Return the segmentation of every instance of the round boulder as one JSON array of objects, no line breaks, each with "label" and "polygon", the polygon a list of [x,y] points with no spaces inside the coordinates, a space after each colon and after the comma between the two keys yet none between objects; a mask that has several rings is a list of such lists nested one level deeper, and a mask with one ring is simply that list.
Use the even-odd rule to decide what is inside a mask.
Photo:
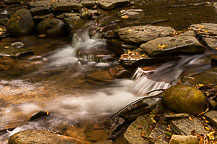
[{"label": "round boulder", "polygon": [[34,26],[34,22],[31,14],[29,10],[25,9],[21,9],[17,11],[16,11],[9,20],[7,24],[8,26],[8,30],[10,34],[15,35],[24,35],[29,34],[33,31],[35,24]]},{"label": "round boulder", "polygon": [[205,110],[205,97],[203,93],[199,90],[195,88],[189,86],[181,85],[176,85],[171,87],[163,93],[163,97],[162,100],[164,105],[169,109],[176,112],[182,112],[192,114],[198,114]]},{"label": "round boulder", "polygon": [[40,22],[37,26],[37,30],[39,33],[40,34],[44,34],[49,37],[55,37],[62,36],[64,35],[66,31],[64,22],[61,20],[54,18],[50,18],[46,19]]}]

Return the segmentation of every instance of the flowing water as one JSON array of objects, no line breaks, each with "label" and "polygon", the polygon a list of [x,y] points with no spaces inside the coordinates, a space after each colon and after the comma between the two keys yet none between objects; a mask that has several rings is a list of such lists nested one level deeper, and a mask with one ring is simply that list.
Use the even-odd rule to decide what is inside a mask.
[{"label": "flowing water", "polygon": [[[90,37],[88,33],[88,28],[80,29],[73,37],[71,45],[68,41],[54,43],[53,40],[48,41],[36,42],[28,47],[36,51],[36,55],[42,55],[38,57],[32,57],[22,60],[2,58],[3,62],[12,66],[5,68],[1,75],[0,86],[0,121],[2,124],[0,130],[11,128],[16,128],[4,131],[0,131],[1,141],[6,143],[9,136],[20,131],[28,129],[43,129],[58,133],[56,126],[67,124],[73,125],[79,121],[108,117],[121,109],[130,103],[144,96],[152,96],[160,93],[162,89],[166,89],[177,83],[180,77],[201,72],[210,68],[210,63],[206,61],[211,53],[189,56],[183,56],[178,60],[169,62],[157,67],[155,70],[143,71],[141,67],[136,70],[132,78],[126,79],[113,79],[108,76],[109,68],[116,65],[116,60],[107,49],[105,40],[101,38],[100,33]],[[217,17],[214,8],[210,9],[211,5],[202,5],[204,6],[180,7],[176,8],[172,7],[163,7],[160,9],[147,10],[143,20],[152,21],[167,18],[169,17],[170,21],[163,24],[172,26],[178,29],[185,28],[193,23],[202,22],[217,22]],[[36,121],[28,121],[31,116],[40,111],[48,111],[52,115]],[[191,18],[187,17],[179,13],[188,11]],[[201,8],[206,9],[203,14],[197,16],[195,15],[201,12]],[[177,22],[177,15],[184,21]],[[39,50],[38,47],[44,47]],[[152,15],[149,15],[152,11]]]}]

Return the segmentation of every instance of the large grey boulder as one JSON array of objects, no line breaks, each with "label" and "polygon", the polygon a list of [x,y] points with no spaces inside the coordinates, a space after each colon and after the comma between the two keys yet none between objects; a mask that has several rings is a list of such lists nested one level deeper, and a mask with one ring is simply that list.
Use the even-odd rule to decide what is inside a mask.
[{"label": "large grey boulder", "polygon": [[198,144],[199,143],[199,139],[198,141],[197,136],[187,135],[189,136],[179,135],[172,135],[172,137],[170,141],[169,140],[169,144]]},{"label": "large grey boulder", "polygon": [[174,54],[191,54],[200,53],[204,52],[205,49],[195,37],[189,36],[180,36],[176,37],[163,37],[157,38],[141,45],[140,47],[142,52],[146,53],[149,56],[162,56]]},{"label": "large grey boulder", "polygon": [[181,85],[175,85],[166,90],[165,94],[164,92],[163,95],[163,99],[162,97],[163,103],[164,105],[171,110],[177,112],[182,112],[192,114],[198,114],[205,110],[205,97],[203,93],[199,90],[195,88],[189,86]]},{"label": "large grey boulder", "polygon": [[11,144],[28,144],[32,143],[37,144],[44,144],[42,143],[51,144],[80,144],[80,142],[76,141],[72,138],[67,136],[63,136],[55,134],[42,130],[24,130],[26,131],[22,131],[15,134],[10,137],[8,143]]},{"label": "large grey boulder", "polygon": [[125,27],[117,30],[119,37],[126,42],[137,43],[141,43],[149,41],[157,38],[159,37],[172,36],[175,30],[173,28],[169,27],[158,26],[144,25],[146,26],[141,26]]},{"label": "large grey boulder", "polygon": [[25,9],[21,9],[17,11],[16,11],[9,20],[7,24],[8,26],[8,30],[10,34],[15,35],[23,35],[30,34],[33,30],[35,25],[31,14],[29,10]]},{"label": "large grey boulder", "polygon": [[103,9],[109,10],[120,7],[125,6],[130,3],[130,0],[98,0],[98,5]]},{"label": "large grey boulder", "polygon": [[55,18],[49,18],[47,19],[46,19],[40,22],[37,26],[37,30],[39,33],[40,34],[45,34],[47,36],[52,37],[63,36],[65,33],[65,25],[63,21]]}]

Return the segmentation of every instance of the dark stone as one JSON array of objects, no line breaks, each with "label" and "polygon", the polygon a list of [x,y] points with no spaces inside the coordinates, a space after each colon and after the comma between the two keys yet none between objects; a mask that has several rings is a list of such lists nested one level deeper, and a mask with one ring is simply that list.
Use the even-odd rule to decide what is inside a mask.
[{"label": "dark stone", "polygon": [[112,51],[112,52],[118,56],[122,55],[124,52],[122,48],[122,46],[123,42],[117,39],[109,39],[105,42],[107,43],[107,48]]},{"label": "dark stone", "polygon": [[50,113],[46,111],[42,111],[38,112],[32,115],[32,116],[29,120],[29,121],[33,121],[43,117],[51,115],[50,114]]},{"label": "dark stone", "polygon": [[204,52],[205,49],[203,45],[200,44],[198,40],[194,37],[190,36],[180,36],[176,37],[163,37],[157,38],[141,45],[140,48],[141,48],[141,52],[145,53],[149,56],[159,56],[183,54],[193,54],[200,53]]},{"label": "dark stone", "polygon": [[198,136],[187,135],[189,136],[177,135],[172,135],[172,137],[170,141],[169,140],[169,144],[198,144],[199,142],[198,138],[196,137]]},{"label": "dark stone", "polygon": [[130,0],[98,0],[98,5],[103,9],[110,10],[116,8],[125,6],[129,4],[130,2]]},{"label": "dark stone", "polygon": [[63,21],[55,18],[49,18],[47,19],[46,19],[40,22],[37,26],[37,30],[39,33],[40,34],[45,34],[46,36],[53,37],[64,36],[66,32],[65,25]]},{"label": "dark stone", "polygon": [[23,2],[19,0],[4,0],[4,3],[8,5],[19,4],[21,4]]},{"label": "dark stone", "polygon": [[55,16],[53,14],[49,14],[47,15],[37,15],[33,17],[34,20],[39,23],[40,22],[44,20],[49,18],[53,18]]},{"label": "dark stone", "polygon": [[52,12],[53,11],[65,12],[74,10],[75,11],[80,11],[82,7],[81,3],[69,2],[57,2],[53,4],[51,8]]},{"label": "dark stone", "polygon": [[82,5],[87,8],[95,8],[96,7],[96,3],[95,0],[82,0]]},{"label": "dark stone", "polygon": [[4,8],[5,6],[4,1],[1,1],[0,4],[0,8]]},{"label": "dark stone", "polygon": [[8,24],[8,30],[10,34],[15,35],[24,35],[29,34],[33,31],[35,24],[34,26],[34,22],[31,14],[29,10],[25,9],[21,9],[17,11],[13,15],[9,20],[7,26]]},{"label": "dark stone", "polygon": [[154,109],[152,108],[155,108],[157,104],[158,103],[156,99],[152,98],[146,98],[142,99],[133,104],[131,104],[127,105],[127,106],[117,113],[119,117],[121,117],[128,121],[135,120],[138,116],[143,115],[147,113],[148,113]]},{"label": "dark stone", "polygon": [[140,43],[149,41],[155,39],[159,37],[169,36],[174,35],[172,34],[176,31],[172,28],[170,27],[156,26],[147,25],[143,26],[138,26],[128,27],[122,28],[117,30],[119,37],[123,40],[127,42],[136,43]]},{"label": "dark stone", "polygon": [[40,15],[45,15],[50,13],[50,8],[48,7],[43,6],[45,7],[35,7],[30,9],[31,12],[33,16]]},{"label": "dark stone", "polygon": [[189,86],[181,85],[175,85],[166,90],[163,94],[163,96],[162,100],[164,105],[171,110],[177,112],[193,114],[198,114],[205,110],[205,97],[203,93],[199,90],[195,88]]}]

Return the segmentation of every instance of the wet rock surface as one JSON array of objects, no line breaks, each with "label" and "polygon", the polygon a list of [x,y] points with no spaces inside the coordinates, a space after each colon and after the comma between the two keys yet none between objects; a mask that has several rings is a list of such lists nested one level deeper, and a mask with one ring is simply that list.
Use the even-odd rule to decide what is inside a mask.
[{"label": "wet rock surface", "polygon": [[147,53],[148,56],[163,56],[167,55],[184,54],[193,54],[200,53],[204,52],[205,48],[199,42],[195,37],[185,36],[179,36],[177,37],[167,37],[157,38],[146,43],[141,45],[140,47],[142,52]]},{"label": "wet rock surface", "polygon": [[146,42],[154,39],[158,37],[168,36],[173,35],[174,30],[175,31],[173,28],[169,27],[155,26],[148,25],[146,26],[140,26],[128,27],[122,28],[118,30],[118,34],[121,39],[127,42],[138,43]]},{"label": "wet rock surface", "polygon": [[[154,72],[156,68],[163,63],[173,60],[178,61],[180,57],[176,58],[173,55],[203,53],[206,46],[216,50],[216,17],[214,8],[215,4],[192,0],[188,1],[139,1],[117,0],[99,0],[98,2],[91,0],[27,1],[8,0],[0,3],[0,40],[0,50],[2,54],[0,58],[0,77],[4,79],[0,81],[0,104],[1,120],[0,144],[2,133],[6,134],[15,128],[19,129],[29,127],[35,129],[40,128],[55,132],[51,133],[41,130],[28,130],[13,135],[10,140],[38,142],[40,137],[50,143],[112,143],[117,144],[134,143],[168,143],[171,137],[170,144],[177,141],[187,143],[190,136],[180,136],[184,135],[194,135],[194,141],[214,140],[216,123],[216,79],[216,68],[212,68],[204,72],[192,76],[191,67],[189,74],[183,74],[182,82],[191,86],[165,92],[175,97],[168,106],[176,104],[175,110],[189,113],[174,113],[165,108],[157,109],[161,94],[155,98],[147,98],[126,107],[116,114],[118,122],[111,124],[110,118],[104,126],[97,123],[91,123],[88,118],[85,122],[79,122],[86,118],[85,104],[91,105],[91,109],[97,105],[102,105],[97,111],[101,117],[107,117],[107,111],[101,115],[100,109],[104,109],[107,105],[97,99],[94,93],[90,99],[84,93],[88,95],[99,89],[115,84],[116,78],[125,78],[130,79],[136,68],[142,66],[141,70]],[[71,63],[67,66],[49,65],[53,60],[49,56],[65,46],[60,36],[68,36],[60,26],[66,25],[71,36],[78,33],[82,40],[86,38],[77,30],[90,27],[88,42],[94,39],[97,33],[107,40],[107,46],[87,50],[88,44],[78,51],[79,64],[75,66]],[[19,8],[28,8],[32,14],[34,22],[37,24],[46,19],[56,19],[63,20],[63,22],[48,22],[46,28],[40,32],[39,38],[36,36],[3,39],[8,36],[8,30],[5,25],[12,14]],[[200,89],[208,101],[208,106],[212,111],[204,111],[205,104],[203,99],[200,107],[194,103],[195,99],[190,104],[185,102],[186,96],[195,96]],[[51,120],[47,114],[47,108],[53,108],[54,114],[57,109],[59,113],[66,114],[64,119],[58,119],[58,116]],[[119,105],[129,96],[121,93],[122,86],[116,97],[124,96],[118,104],[118,99],[112,100],[112,106]],[[69,125],[68,120],[74,116],[78,117],[78,125]],[[15,78],[29,79],[29,82],[7,81]],[[113,97],[112,90],[106,93],[99,91],[109,97],[108,101]],[[214,67],[215,65],[215,57],[210,58]],[[65,103],[60,109],[56,108],[61,103]],[[46,38],[56,35],[56,39]],[[190,114],[199,114],[200,116],[194,117]],[[40,85],[31,85],[38,81]],[[97,64],[87,65],[93,61]],[[181,135],[172,137],[173,133]],[[54,134],[55,133],[62,134],[69,137]],[[154,66],[155,68],[147,67],[147,65]],[[114,133],[110,136],[111,128]],[[207,59],[206,65],[211,62]],[[109,136],[113,140],[107,140]],[[198,22],[202,24],[191,24]],[[53,101],[56,97],[59,100]],[[150,47],[146,46],[151,43]],[[102,122],[101,118],[98,122]],[[61,97],[63,95],[68,97]]]}]

